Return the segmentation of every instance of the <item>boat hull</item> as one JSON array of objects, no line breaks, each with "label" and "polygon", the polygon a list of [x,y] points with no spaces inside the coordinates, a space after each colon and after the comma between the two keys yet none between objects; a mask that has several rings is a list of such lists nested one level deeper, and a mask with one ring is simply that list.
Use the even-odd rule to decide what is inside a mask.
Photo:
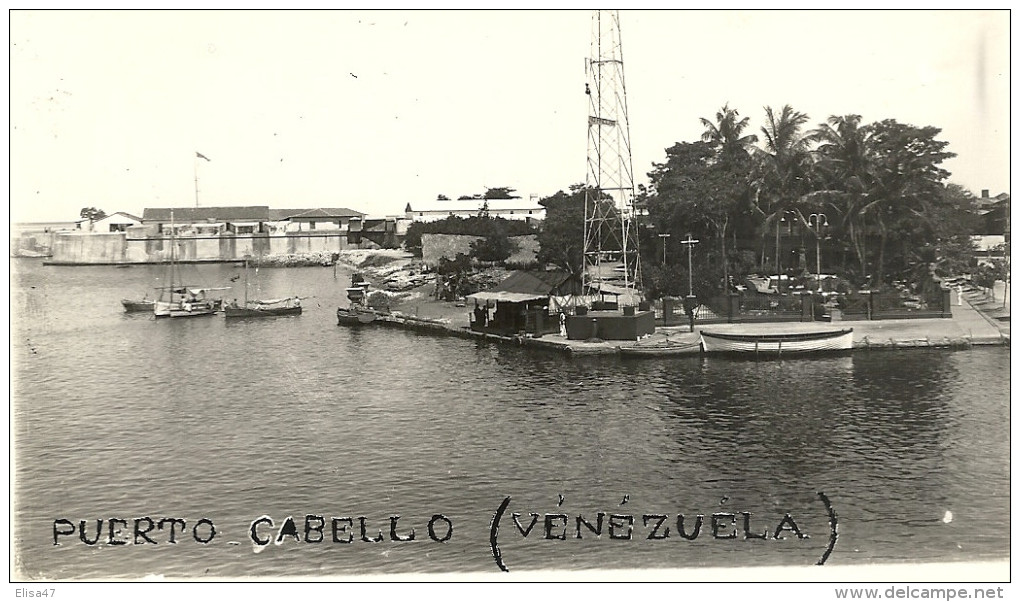
[{"label": "boat hull", "polygon": [[134,300],[122,299],[121,302],[125,311],[130,313],[139,312],[154,312],[155,301],[149,300],[148,301],[142,300]]},{"label": "boat hull", "polygon": [[173,302],[161,302],[157,301],[154,305],[154,314],[156,318],[177,318],[207,316],[215,315],[219,307],[218,301],[206,301],[195,303]]},{"label": "boat hull", "polygon": [[300,315],[302,312],[302,307],[280,307],[256,308],[252,307],[244,308],[227,306],[224,310],[225,318],[251,318],[270,317]]},{"label": "boat hull", "polygon": [[659,345],[652,345],[642,346],[638,345],[627,347],[620,347],[620,353],[622,357],[633,358],[643,358],[672,357],[690,355],[697,355],[701,353],[702,349],[700,341],[696,342],[679,344]]},{"label": "boat hull", "polygon": [[348,309],[344,308],[338,308],[337,315],[338,325],[351,326],[359,326],[373,322],[377,317],[375,313],[365,310]]},{"label": "boat hull", "polygon": [[806,333],[744,335],[740,334],[701,332],[701,342],[705,353],[759,356],[774,356],[845,353],[851,351],[853,346],[852,328],[846,330]]}]

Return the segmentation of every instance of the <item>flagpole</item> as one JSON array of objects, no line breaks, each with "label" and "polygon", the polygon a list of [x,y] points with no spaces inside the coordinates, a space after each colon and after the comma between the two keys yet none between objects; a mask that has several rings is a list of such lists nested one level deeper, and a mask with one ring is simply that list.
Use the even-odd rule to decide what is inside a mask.
[{"label": "flagpole", "polygon": [[199,205],[199,196],[198,177],[197,172],[198,158],[197,153],[193,158],[194,173],[195,191],[195,206],[198,207]]}]

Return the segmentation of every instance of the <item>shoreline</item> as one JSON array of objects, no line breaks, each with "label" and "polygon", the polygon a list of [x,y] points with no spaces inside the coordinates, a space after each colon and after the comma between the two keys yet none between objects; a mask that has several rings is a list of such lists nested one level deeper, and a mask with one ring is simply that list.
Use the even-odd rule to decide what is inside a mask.
[{"label": "shoreline", "polygon": [[[376,320],[366,326],[390,327],[440,336],[448,336],[563,352],[575,355],[621,355],[621,348],[632,347],[638,341],[593,341],[569,340],[558,334],[547,334],[540,337],[524,336],[508,336],[472,331],[469,327],[417,316],[378,312]],[[961,350],[979,346],[1008,346],[1008,340],[1003,337],[951,337],[947,336],[935,337],[928,336],[907,338],[873,338],[869,335],[857,336],[858,329],[852,323],[842,323],[855,331],[853,350],[847,353],[874,351],[912,349],[944,349]],[[695,343],[699,339],[701,329],[696,328],[694,333],[667,333],[668,328],[661,328],[641,342],[650,346],[665,340],[666,336],[675,335],[670,340],[676,343]],[[733,332],[739,331],[741,324],[729,324]],[[701,356],[705,353],[699,350],[686,355],[691,356]],[[802,323],[802,325],[818,330],[814,323]],[[802,328],[797,331],[807,332],[812,330]]]},{"label": "shoreline", "polygon": [[[375,309],[377,318],[373,325],[409,330],[442,336],[450,336],[555,351],[577,355],[620,355],[621,347],[652,345],[669,341],[681,344],[693,344],[699,341],[702,328],[695,324],[695,332],[689,332],[687,326],[663,326],[659,320],[654,333],[638,341],[622,340],[598,341],[570,340],[556,332],[539,336],[508,336],[471,331],[469,309],[464,303],[435,300],[431,295],[436,274],[427,272],[422,284],[397,291],[387,289],[387,283],[400,279],[402,274],[421,274],[420,260],[402,251],[352,250],[341,254],[339,263],[362,274],[370,283],[373,291],[382,291],[390,301],[388,311]],[[953,305],[953,317],[825,322],[752,322],[709,325],[703,328],[711,331],[750,334],[814,332],[839,328],[852,328],[854,332],[853,352],[910,349],[966,349],[976,346],[1009,346],[1008,321],[1004,325],[986,317],[968,298],[962,305]],[[703,355],[700,349],[689,355]]]}]

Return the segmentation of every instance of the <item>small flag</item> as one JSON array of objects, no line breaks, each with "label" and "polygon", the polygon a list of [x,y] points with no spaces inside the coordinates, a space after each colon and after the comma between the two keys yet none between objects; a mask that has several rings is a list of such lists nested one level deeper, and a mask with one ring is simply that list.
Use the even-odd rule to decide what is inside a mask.
[{"label": "small flag", "polygon": [[204,159],[207,161],[211,161],[209,158],[200,153],[196,151],[196,157],[199,158]]}]

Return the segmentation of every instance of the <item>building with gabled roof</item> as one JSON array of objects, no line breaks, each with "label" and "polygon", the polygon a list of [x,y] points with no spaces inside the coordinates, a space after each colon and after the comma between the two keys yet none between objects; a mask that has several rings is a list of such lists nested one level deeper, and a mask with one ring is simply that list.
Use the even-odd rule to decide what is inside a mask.
[{"label": "building with gabled roof", "polygon": [[289,222],[293,227],[287,227],[287,231],[345,230],[349,228],[352,221],[361,221],[366,214],[346,208],[314,208],[312,209],[278,210],[280,217],[279,222]]},{"label": "building with gabled roof", "polygon": [[143,219],[125,212],[115,212],[95,220],[82,219],[75,222],[77,229],[95,232],[126,232],[127,228],[140,225]]}]

